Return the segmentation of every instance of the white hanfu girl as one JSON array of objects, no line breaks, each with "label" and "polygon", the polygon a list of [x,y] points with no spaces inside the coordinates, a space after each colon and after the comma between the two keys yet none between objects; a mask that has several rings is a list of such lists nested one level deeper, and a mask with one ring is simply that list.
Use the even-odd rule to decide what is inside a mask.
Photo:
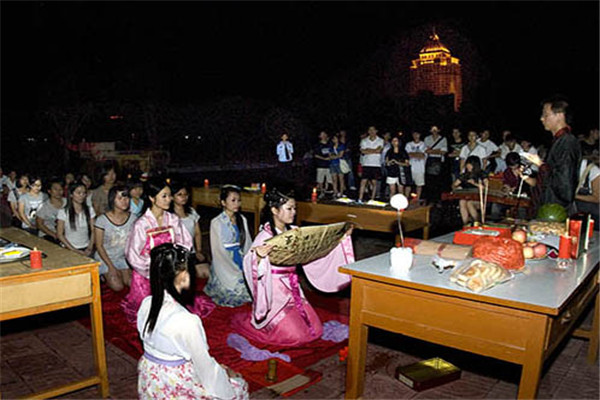
[{"label": "white hanfu girl", "polygon": [[209,354],[206,336],[201,319],[196,315],[189,312],[181,303],[181,293],[190,287],[190,275],[188,269],[188,253],[186,249],[170,243],[164,243],[151,250],[150,276],[152,295],[145,298],[140,307],[137,319],[137,328],[143,343],[144,353],[138,364],[138,394],[140,399],[248,399],[248,386],[239,374],[220,364]]},{"label": "white hanfu girl", "polygon": [[212,261],[210,277],[204,291],[218,305],[230,307],[237,307],[252,300],[243,274],[243,259],[250,249],[252,242],[246,218],[239,212],[241,205],[240,189],[236,186],[226,185],[221,189],[220,200],[224,211],[211,221],[210,232],[210,237]]}]

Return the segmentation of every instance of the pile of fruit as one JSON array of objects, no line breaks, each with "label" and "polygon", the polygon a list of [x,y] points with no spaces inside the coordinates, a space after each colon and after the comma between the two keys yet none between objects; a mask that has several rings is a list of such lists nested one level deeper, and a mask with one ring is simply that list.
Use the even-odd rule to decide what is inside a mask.
[{"label": "pile of fruit", "polygon": [[523,255],[525,259],[537,259],[544,258],[547,254],[548,248],[545,244],[533,241],[527,241],[527,232],[521,229],[516,229],[512,234],[512,239],[522,244],[523,248]]}]

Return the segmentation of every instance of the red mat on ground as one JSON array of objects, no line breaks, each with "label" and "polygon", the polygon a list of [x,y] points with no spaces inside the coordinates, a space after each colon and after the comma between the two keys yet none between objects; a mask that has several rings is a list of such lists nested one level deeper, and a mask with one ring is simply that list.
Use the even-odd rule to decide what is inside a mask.
[{"label": "red mat on ground", "polygon": [[[243,375],[252,371],[254,362],[242,359],[239,352],[227,345],[227,336],[233,332],[230,326],[232,316],[240,312],[248,312],[252,309],[248,304],[237,308],[216,307],[209,316],[202,320],[210,348],[210,354],[219,362],[228,366]],[[121,300],[125,297],[128,291],[114,292],[102,284],[102,300],[103,322],[105,340],[113,344],[134,358],[139,359],[143,352],[142,344],[139,338],[136,327],[127,322],[120,305]],[[265,346],[258,343],[251,343],[257,347],[264,348],[273,352],[279,352],[289,355],[293,366],[302,370],[322,359],[337,353],[340,349],[347,345],[347,341],[336,343],[319,339],[301,347],[287,348],[272,346]],[[322,321],[336,320],[348,324],[347,300],[333,297],[321,297],[317,294],[307,291],[307,296]],[[263,386],[249,375],[247,380],[251,391],[257,390]],[[201,294],[206,280],[198,280],[197,291]],[[90,318],[86,317],[78,321],[90,329]]]}]

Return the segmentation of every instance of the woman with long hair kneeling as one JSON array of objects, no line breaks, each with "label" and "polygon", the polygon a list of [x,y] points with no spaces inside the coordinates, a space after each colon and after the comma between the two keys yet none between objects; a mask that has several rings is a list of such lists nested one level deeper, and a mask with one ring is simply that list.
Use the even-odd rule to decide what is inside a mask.
[{"label": "woman with long hair kneeling", "polygon": [[243,256],[249,252],[252,241],[246,219],[241,213],[241,191],[237,186],[227,185],[221,189],[220,200],[223,212],[213,219],[210,226],[210,238],[212,258],[212,263],[210,277],[203,291],[218,305],[230,307],[236,307],[249,302],[252,300],[248,291],[243,272]]},{"label": "woman with long hair kneeling", "polygon": [[[312,306],[306,300],[299,283],[296,267],[285,267],[271,264],[269,254],[274,246],[264,243],[267,239],[293,228],[292,224],[296,213],[296,203],[292,193],[283,194],[275,189],[265,195],[265,204],[262,213],[263,228],[252,244],[252,249],[244,258],[244,274],[253,298],[251,315],[243,314],[235,315],[232,322],[233,328],[249,339],[259,343],[287,346],[298,346],[320,338],[323,332],[323,325]],[[336,292],[350,284],[350,276],[338,272],[338,267],[354,262],[354,253],[350,235],[351,228],[338,245],[327,255],[302,266],[310,283],[323,292]]]},{"label": "woman with long hair kneeling", "polygon": [[182,303],[182,291],[190,289],[190,275],[188,269],[188,250],[168,242],[151,249],[150,278],[151,294],[142,301],[137,318],[137,328],[143,342],[144,354],[138,363],[138,394],[140,399],[208,399],[212,398],[227,399],[249,399],[247,383],[239,375],[228,368],[221,365],[209,354],[207,340],[201,319],[187,310]]}]

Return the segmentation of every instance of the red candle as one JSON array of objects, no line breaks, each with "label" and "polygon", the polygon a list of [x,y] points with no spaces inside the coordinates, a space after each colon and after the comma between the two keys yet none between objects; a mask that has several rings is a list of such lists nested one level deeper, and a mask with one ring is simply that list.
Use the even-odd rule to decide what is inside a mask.
[{"label": "red candle", "polygon": [[209,187],[209,181],[210,180],[206,179],[204,181],[204,187],[207,188]]},{"label": "red candle", "polygon": [[560,237],[559,248],[559,253],[558,258],[566,259],[570,259],[571,257],[571,248],[572,240],[570,236],[561,235]]},{"label": "red candle", "polygon": [[42,255],[41,251],[37,250],[37,248],[34,248],[34,249],[30,251],[30,265],[32,269],[41,269],[42,267]]},{"label": "red candle", "polygon": [[314,203],[317,202],[317,189],[315,186],[312,191],[311,197],[311,201]]},{"label": "red candle", "polygon": [[264,183],[262,183],[261,188],[261,193],[264,194],[266,193],[266,184]]}]

